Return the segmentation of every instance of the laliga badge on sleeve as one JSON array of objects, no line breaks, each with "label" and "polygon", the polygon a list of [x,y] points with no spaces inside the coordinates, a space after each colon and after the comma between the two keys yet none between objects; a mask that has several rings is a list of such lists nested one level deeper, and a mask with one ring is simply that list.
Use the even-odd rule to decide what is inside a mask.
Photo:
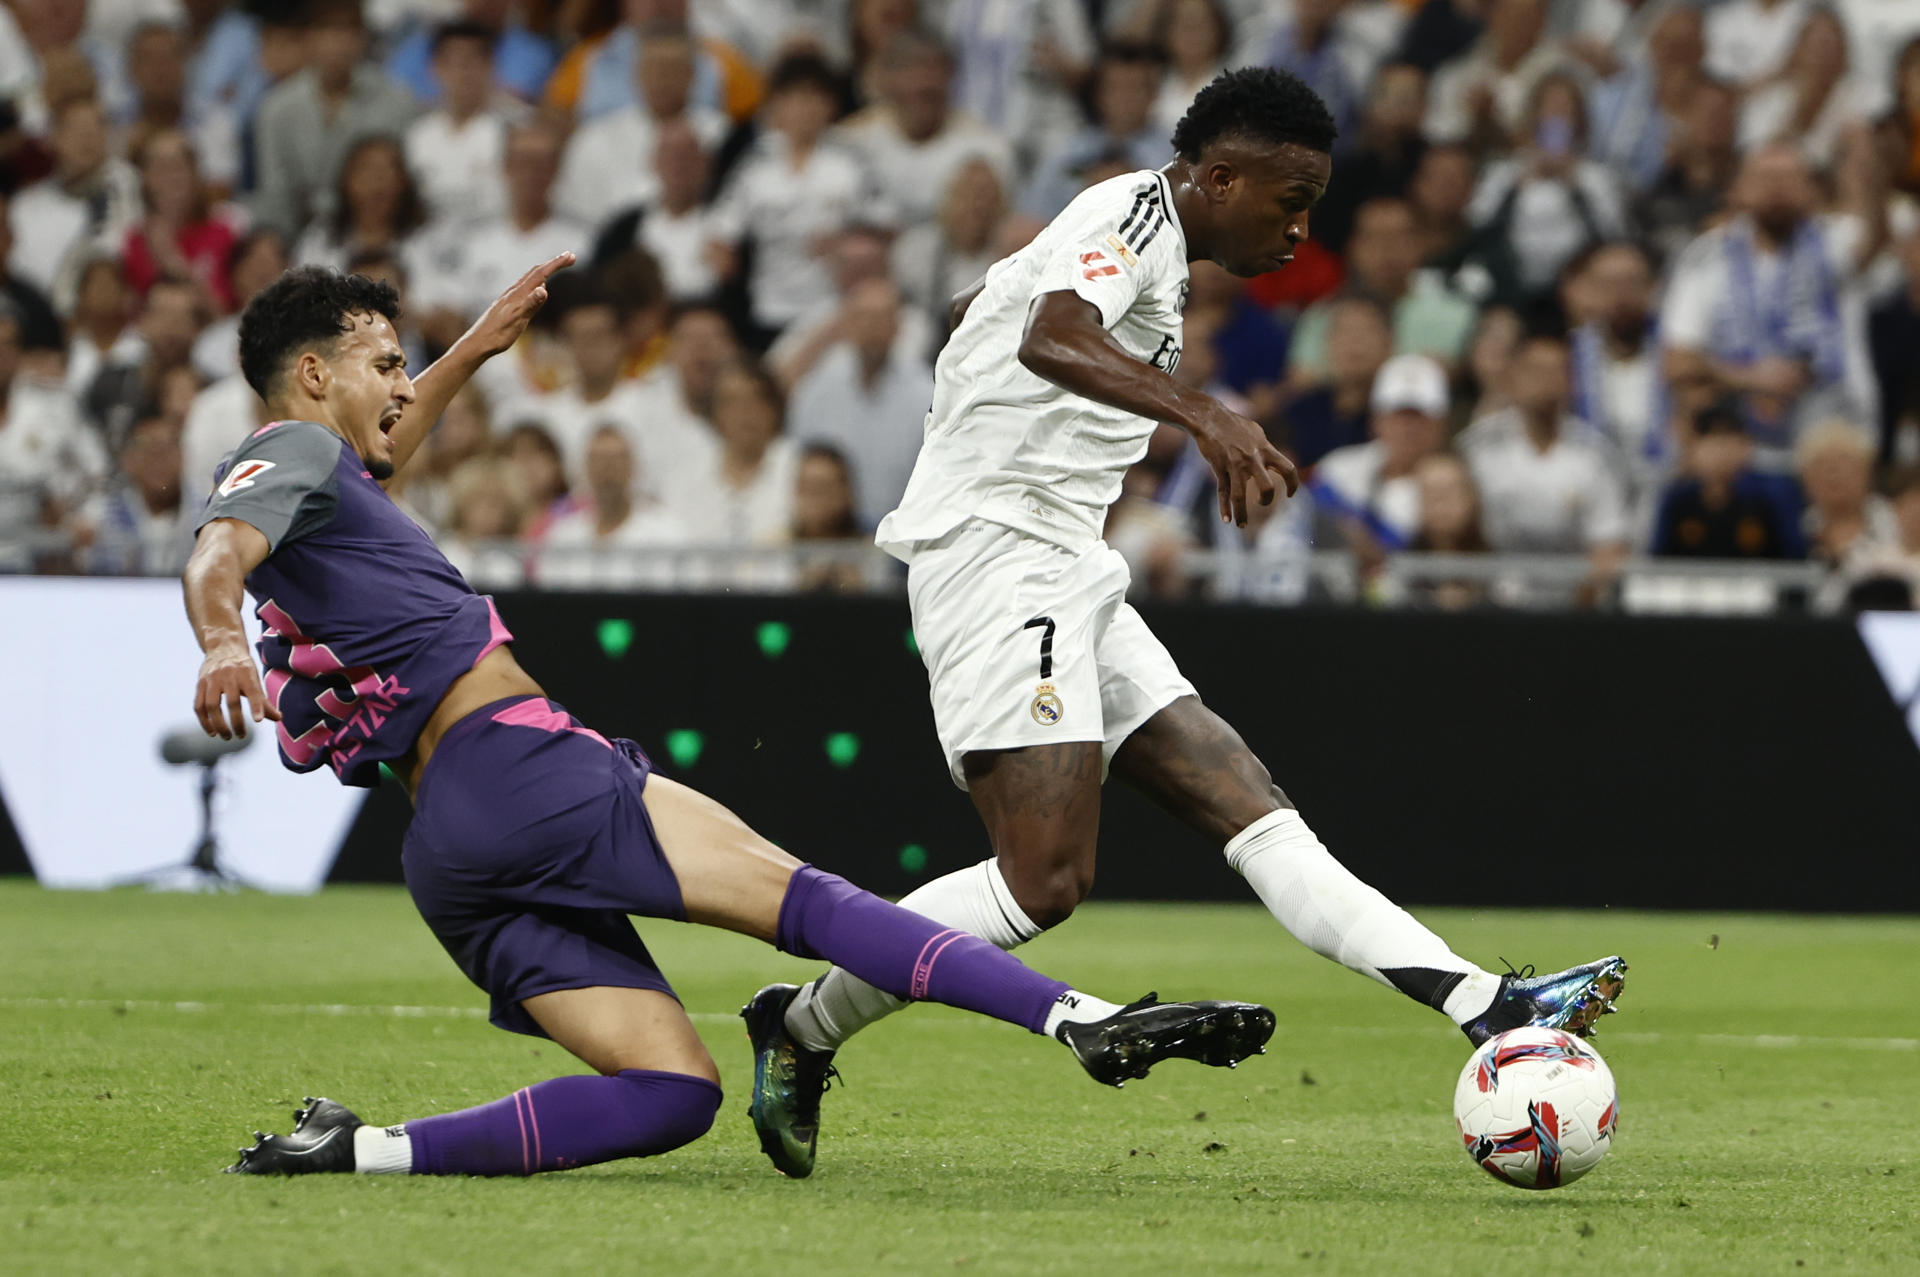
[{"label": "laliga badge on sleeve", "polygon": [[1030,711],[1034,721],[1043,726],[1052,726],[1060,722],[1064,714],[1063,704],[1052,684],[1043,682],[1036,687],[1036,693],[1030,705]]}]

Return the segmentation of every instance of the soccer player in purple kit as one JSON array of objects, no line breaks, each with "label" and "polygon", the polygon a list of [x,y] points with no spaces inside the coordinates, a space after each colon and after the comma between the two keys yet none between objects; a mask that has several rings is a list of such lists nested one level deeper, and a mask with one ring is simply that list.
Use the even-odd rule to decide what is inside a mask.
[{"label": "soccer player in purple kit", "polygon": [[[542,1081],[488,1105],[383,1127],[368,1125],[338,1102],[310,1099],[289,1135],[260,1135],[229,1171],[520,1175],[666,1152],[706,1133],[722,1099],[717,1068],[626,915],[679,918],[759,937],[790,953],[829,960],[899,997],[939,1001],[1009,1021],[1062,1041],[1095,1079],[1117,1085],[1169,1057],[1229,1066],[1262,1049],[1275,1023],[1266,1007],[1232,1002],[1109,1004],[1035,972],[988,942],[901,909],[786,855],[713,800],[657,774],[633,741],[607,739],[552,703],[514,658],[505,624],[380,486],[412,456],[451,397],[484,360],[512,345],[545,300],[548,277],[574,260],[565,253],[529,271],[415,382],[393,329],[398,301],[390,286],[313,267],[291,271],[249,303],[240,327],[241,369],[275,418],[221,463],[184,578],[188,616],[204,652],[195,709],[210,735],[245,735],[248,721],[274,720],[284,764],[299,772],[329,766],[343,784],[373,786],[384,763],[405,782],[416,807],[401,856],[409,889],[424,919],[463,971],[489,995],[496,1026],[554,1040],[596,1071]],[[264,682],[246,645],[240,613],[244,589],[256,599]]]}]

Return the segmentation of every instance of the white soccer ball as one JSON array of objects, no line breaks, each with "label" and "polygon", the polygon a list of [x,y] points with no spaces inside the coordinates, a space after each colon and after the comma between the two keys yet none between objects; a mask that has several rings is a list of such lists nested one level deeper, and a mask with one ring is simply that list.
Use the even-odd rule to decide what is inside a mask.
[{"label": "white soccer ball", "polygon": [[1527,1026],[1494,1036],[1476,1050],[1460,1075],[1453,1100],[1456,1125],[1469,1157],[1494,1177],[1519,1188],[1548,1189],[1572,1183],[1600,1162],[1612,1144],[1618,1110],[1616,1086],[1609,1067],[1590,1044],[1560,1030]]}]

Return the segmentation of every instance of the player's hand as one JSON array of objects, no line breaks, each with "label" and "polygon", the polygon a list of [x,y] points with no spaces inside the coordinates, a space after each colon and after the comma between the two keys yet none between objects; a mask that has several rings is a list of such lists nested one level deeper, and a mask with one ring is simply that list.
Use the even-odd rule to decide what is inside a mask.
[{"label": "player's hand", "polygon": [[532,268],[497,298],[474,324],[468,334],[488,357],[504,352],[516,342],[548,298],[547,284],[552,275],[576,263],[576,255],[569,251],[560,254]]},{"label": "player's hand", "polygon": [[1212,469],[1219,491],[1221,520],[1244,528],[1248,519],[1247,495],[1250,484],[1257,490],[1260,505],[1270,505],[1281,483],[1289,497],[1297,491],[1299,480],[1295,465],[1271,444],[1260,424],[1215,404],[1217,411],[1190,429],[1203,456]]},{"label": "player's hand", "polygon": [[201,726],[209,735],[227,739],[246,738],[248,710],[254,722],[282,720],[282,713],[268,701],[251,653],[243,649],[223,649],[207,653],[200,671],[195,701],[195,711]]}]

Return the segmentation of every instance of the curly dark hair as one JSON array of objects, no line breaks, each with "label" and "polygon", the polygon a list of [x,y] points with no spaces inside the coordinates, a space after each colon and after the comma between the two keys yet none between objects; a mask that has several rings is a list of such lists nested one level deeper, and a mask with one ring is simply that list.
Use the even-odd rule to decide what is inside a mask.
[{"label": "curly dark hair", "polygon": [[1225,137],[1240,137],[1277,146],[1291,144],[1329,154],[1338,132],[1325,102],[1302,80],[1288,72],[1260,67],[1248,67],[1222,73],[1198,93],[1171,136],[1175,152],[1185,160],[1197,162],[1203,149]]},{"label": "curly dark hair", "polygon": [[247,382],[263,400],[271,399],[271,392],[290,359],[307,349],[330,344],[353,329],[353,316],[372,313],[396,321],[400,311],[398,294],[391,285],[359,275],[343,275],[326,267],[306,266],[290,270],[250,300],[240,319],[239,340],[241,370]]}]

